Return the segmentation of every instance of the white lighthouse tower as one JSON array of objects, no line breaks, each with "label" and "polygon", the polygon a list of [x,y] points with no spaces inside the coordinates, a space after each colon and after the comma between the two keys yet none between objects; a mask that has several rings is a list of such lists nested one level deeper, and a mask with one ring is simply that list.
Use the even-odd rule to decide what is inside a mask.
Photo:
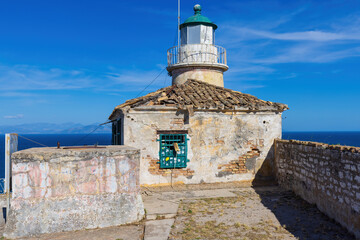
[{"label": "white lighthouse tower", "polygon": [[195,14],[187,19],[185,22],[180,25],[181,41],[181,45],[168,49],[168,65],[167,69],[171,77],[172,75],[172,83],[177,85],[182,84],[189,79],[197,80],[209,83],[217,86],[224,87],[223,73],[228,70],[225,48],[215,45],[215,30],[217,29],[217,25],[212,22],[206,17],[201,14],[201,6],[197,4],[194,7]]}]

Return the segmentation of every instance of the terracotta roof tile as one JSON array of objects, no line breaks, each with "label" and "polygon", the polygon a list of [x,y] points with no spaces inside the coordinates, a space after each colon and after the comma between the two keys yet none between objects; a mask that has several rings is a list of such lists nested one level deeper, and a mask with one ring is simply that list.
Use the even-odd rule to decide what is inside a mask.
[{"label": "terracotta roof tile", "polygon": [[116,112],[126,107],[132,108],[150,106],[171,106],[183,109],[191,105],[196,110],[205,109],[228,110],[238,110],[259,111],[263,110],[272,111],[283,111],[289,108],[284,104],[260,100],[254,96],[229,89],[220,87],[196,80],[189,80],[181,85],[175,85],[160,89],[141,97],[129,100],[115,108],[109,119],[116,115]]}]

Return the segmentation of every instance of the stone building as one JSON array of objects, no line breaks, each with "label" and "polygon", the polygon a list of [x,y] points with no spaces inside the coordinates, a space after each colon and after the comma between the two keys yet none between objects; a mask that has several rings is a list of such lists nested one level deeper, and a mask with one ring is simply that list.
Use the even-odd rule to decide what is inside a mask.
[{"label": "stone building", "polygon": [[189,18],[180,26],[181,36],[181,45],[168,49],[168,71],[173,80],[172,85],[138,98],[132,99],[116,107],[109,118],[113,123],[113,144],[124,144],[141,149],[140,178],[140,185],[158,186],[172,184],[191,184],[225,182],[252,181],[256,175],[270,175],[272,159],[272,146],[275,138],[281,138],[281,115],[288,105],[261,100],[251,95],[224,88],[223,74],[228,68],[226,61],[226,50],[221,47],[214,45],[216,25],[201,14],[201,5],[194,5],[195,15]]}]

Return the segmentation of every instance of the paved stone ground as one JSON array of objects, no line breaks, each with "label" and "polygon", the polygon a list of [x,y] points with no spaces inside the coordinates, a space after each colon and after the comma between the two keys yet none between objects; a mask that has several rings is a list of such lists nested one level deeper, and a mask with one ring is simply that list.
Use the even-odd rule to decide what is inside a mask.
[{"label": "paved stone ground", "polygon": [[97,239],[116,240],[135,240],[139,239],[152,240],[181,239],[278,239],[322,239],[326,240],[345,239],[355,239],[345,229],[318,211],[316,207],[307,203],[288,191],[284,191],[277,187],[259,187],[255,188],[242,188],[220,189],[198,190],[194,189],[178,191],[158,192],[153,189],[146,190],[143,194],[144,205],[147,213],[146,219],[139,224],[81,231],[43,235],[37,238],[27,238],[27,240],[37,239],[42,240],[93,240]]},{"label": "paved stone ground", "polygon": [[170,235],[169,239],[247,239],[251,240],[282,239],[290,240],[294,239],[333,240],[337,239],[346,240],[355,238],[339,225],[320,212],[314,205],[311,205],[297,197],[292,192],[284,191],[277,187],[273,188],[237,189],[229,190],[238,196],[232,197],[223,197],[196,199],[185,199],[181,202],[177,216]]},{"label": "paved stone ground", "polygon": [[[145,240],[167,240],[172,227],[176,216],[178,211],[179,205],[182,199],[198,199],[220,197],[234,197],[237,195],[227,189],[196,190],[179,191],[167,192],[156,192],[150,189],[150,190],[144,192],[143,199],[147,215],[147,220],[151,220],[151,226],[148,226],[148,221],[145,227]],[[163,223],[166,222],[166,225]]]}]

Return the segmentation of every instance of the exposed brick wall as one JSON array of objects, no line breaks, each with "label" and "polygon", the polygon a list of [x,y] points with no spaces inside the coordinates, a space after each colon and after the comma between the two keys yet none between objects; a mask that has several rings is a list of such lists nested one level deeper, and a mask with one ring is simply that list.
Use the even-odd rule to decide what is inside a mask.
[{"label": "exposed brick wall", "polygon": [[184,126],[184,118],[172,118],[170,122],[170,129],[182,129]]},{"label": "exposed brick wall", "polygon": [[172,177],[175,178],[176,178],[179,176],[191,177],[194,175],[194,171],[187,168],[167,169],[161,169],[160,166],[159,159],[151,159],[149,156],[145,158],[149,163],[149,172],[154,175],[170,176],[172,173]]},{"label": "exposed brick wall", "polygon": [[293,191],[307,201],[316,205],[323,212],[340,223],[360,239],[360,148],[334,145],[329,145],[320,143],[296,141],[292,140],[275,140],[275,172],[279,185],[285,188]]},{"label": "exposed brick wall", "polygon": [[253,149],[249,151],[245,154],[241,156],[236,160],[231,161],[227,164],[220,164],[217,169],[221,169],[220,173],[221,172],[232,174],[237,174],[246,173],[252,170],[253,164],[247,164],[248,159],[253,159],[259,156],[260,156],[260,150],[256,148],[251,148]]}]

